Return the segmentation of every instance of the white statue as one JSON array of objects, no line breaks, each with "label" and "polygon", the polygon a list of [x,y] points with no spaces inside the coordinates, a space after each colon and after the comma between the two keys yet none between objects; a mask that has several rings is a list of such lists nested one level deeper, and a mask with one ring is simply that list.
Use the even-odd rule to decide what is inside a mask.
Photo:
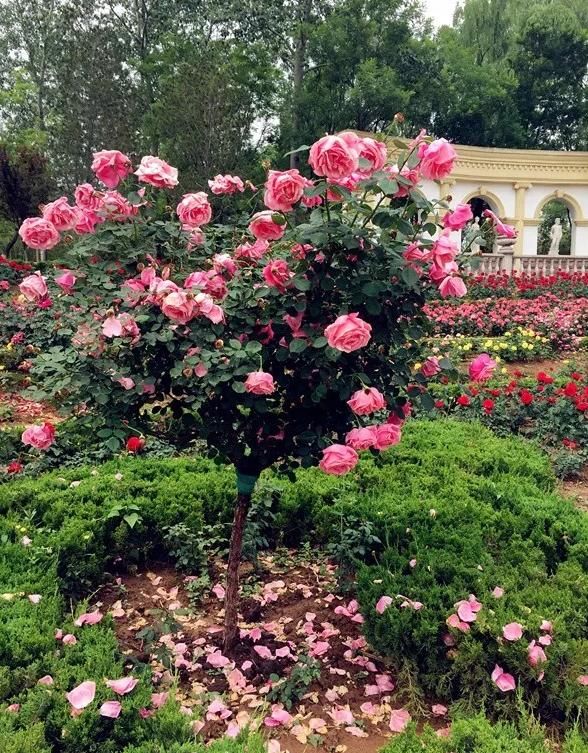
[{"label": "white statue", "polygon": [[550,230],[549,236],[551,241],[550,247],[548,252],[550,256],[559,255],[559,250],[562,238],[563,233],[563,229],[560,218],[556,218],[554,223]]},{"label": "white statue", "polygon": [[473,240],[470,246],[470,250],[472,255],[480,255],[481,251],[481,247],[477,241],[480,229],[480,217],[475,217],[471,226],[471,231],[476,233],[476,239]]}]

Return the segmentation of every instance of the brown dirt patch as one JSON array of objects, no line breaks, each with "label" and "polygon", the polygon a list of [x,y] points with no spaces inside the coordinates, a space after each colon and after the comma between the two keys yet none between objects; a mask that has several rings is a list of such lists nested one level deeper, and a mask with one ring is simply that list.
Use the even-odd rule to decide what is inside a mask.
[{"label": "brown dirt patch", "polygon": [[[178,700],[205,722],[199,734],[206,740],[223,736],[232,723],[259,722],[269,738],[279,740],[282,752],[301,753],[317,748],[334,753],[374,753],[382,748],[391,734],[388,726],[392,709],[402,709],[413,700],[399,684],[384,660],[371,652],[362,637],[361,615],[354,611],[353,596],[337,593],[336,567],[325,560],[303,561],[296,552],[281,552],[261,557],[259,573],[245,572],[242,630],[255,632],[242,638],[228,666],[211,667],[209,657],[222,655],[222,601],[207,588],[202,602],[190,604],[190,581],[168,566],[153,566],[150,571],[123,576],[100,592],[97,607],[112,614],[121,649],[129,658],[129,668],[138,662],[152,665],[155,693],[169,689],[174,673],[179,679]],[[299,686],[299,693],[272,699],[273,688],[286,678],[293,679],[308,656],[313,668],[310,678]],[[276,727],[267,727],[273,704],[283,701],[291,718]],[[210,704],[220,693],[227,708],[227,719],[206,718]],[[212,584],[224,582],[223,565],[216,563]],[[430,714],[430,706],[413,706],[420,720]],[[445,727],[445,719],[435,719],[436,726]]]}]

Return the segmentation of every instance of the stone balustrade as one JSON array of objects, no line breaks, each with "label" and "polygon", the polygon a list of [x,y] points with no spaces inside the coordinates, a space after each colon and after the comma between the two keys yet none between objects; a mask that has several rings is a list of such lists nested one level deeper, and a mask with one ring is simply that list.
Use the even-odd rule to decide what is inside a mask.
[{"label": "stone balustrade", "polygon": [[571,273],[577,272],[588,273],[588,256],[513,256],[512,250],[505,250],[501,252],[489,254],[484,254],[479,257],[480,263],[475,272],[481,274],[496,274],[502,272],[510,273],[514,271],[526,274],[550,275],[560,271]]}]

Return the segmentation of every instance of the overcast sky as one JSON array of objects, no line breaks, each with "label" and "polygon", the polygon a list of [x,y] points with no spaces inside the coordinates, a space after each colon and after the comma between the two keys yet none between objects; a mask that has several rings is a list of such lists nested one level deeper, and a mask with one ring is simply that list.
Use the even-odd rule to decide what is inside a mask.
[{"label": "overcast sky", "polygon": [[429,16],[433,18],[436,26],[447,25],[451,25],[454,11],[458,0],[425,0],[426,11]]}]

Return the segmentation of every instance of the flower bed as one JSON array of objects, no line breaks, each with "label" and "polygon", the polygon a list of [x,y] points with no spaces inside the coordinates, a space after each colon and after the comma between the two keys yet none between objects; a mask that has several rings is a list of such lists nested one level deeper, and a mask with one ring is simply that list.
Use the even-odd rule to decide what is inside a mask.
[{"label": "flower bed", "polygon": [[436,355],[443,354],[457,362],[484,352],[488,352],[494,357],[507,362],[523,361],[549,357],[554,353],[549,338],[534,331],[523,327],[516,327],[501,336],[489,337],[468,337],[463,335],[449,336],[430,340],[428,344],[430,352]]},{"label": "flower bed", "polygon": [[531,301],[522,299],[492,298],[455,304],[438,301],[433,301],[426,305],[425,309],[436,334],[443,335],[497,336],[502,335],[516,327],[523,327],[548,337],[554,350],[576,350],[582,339],[588,335],[588,298],[578,298],[562,300],[552,294],[546,294]]},{"label": "flower bed", "polygon": [[531,273],[509,273],[483,274],[473,275],[468,278],[468,297],[472,299],[481,299],[493,296],[506,297],[536,298],[548,293],[555,295],[559,298],[565,298],[588,297],[588,273],[582,272],[568,272],[560,270],[550,275]]}]

